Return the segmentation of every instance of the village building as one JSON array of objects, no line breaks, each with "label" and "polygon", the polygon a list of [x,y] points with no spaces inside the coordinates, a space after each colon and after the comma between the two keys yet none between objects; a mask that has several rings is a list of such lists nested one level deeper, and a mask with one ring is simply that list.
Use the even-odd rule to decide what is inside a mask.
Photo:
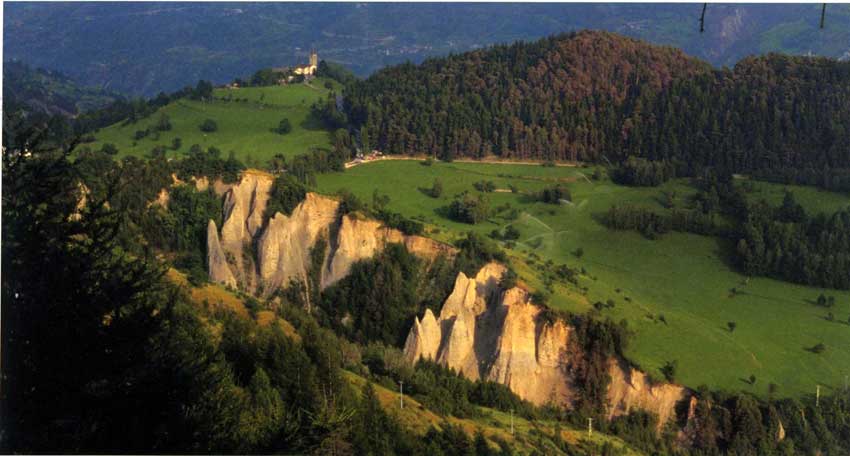
[{"label": "village building", "polygon": [[310,76],[314,76],[317,72],[318,68],[318,56],[317,51],[315,49],[311,50],[308,64],[298,65],[293,68],[293,73],[296,75]]}]

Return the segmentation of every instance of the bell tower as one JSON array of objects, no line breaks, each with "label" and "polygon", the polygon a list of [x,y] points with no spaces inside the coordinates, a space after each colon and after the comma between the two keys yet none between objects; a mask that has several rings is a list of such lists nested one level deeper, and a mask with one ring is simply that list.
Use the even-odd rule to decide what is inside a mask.
[{"label": "bell tower", "polygon": [[316,49],[312,49],[310,53],[309,61],[309,65],[312,67],[318,67],[318,54]]}]

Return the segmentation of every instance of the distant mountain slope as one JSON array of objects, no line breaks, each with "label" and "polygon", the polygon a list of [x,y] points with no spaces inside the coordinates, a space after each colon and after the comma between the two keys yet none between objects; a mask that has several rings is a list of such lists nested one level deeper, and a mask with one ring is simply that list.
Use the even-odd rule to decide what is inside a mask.
[{"label": "distant mountain slope", "polygon": [[441,158],[498,156],[511,159],[618,161],[632,155],[675,163],[687,175],[709,165],[737,173],[763,169],[842,168],[850,167],[850,135],[845,120],[850,118],[850,63],[831,59],[772,55],[744,59],[733,68],[718,70],[673,48],[656,46],[609,32],[582,31],[527,43],[502,46],[427,61],[420,65],[408,64],[387,68],[348,88],[345,96],[350,116],[356,126],[364,126],[372,143],[385,152],[400,154],[427,153]]},{"label": "distant mountain slope", "polygon": [[4,6],[4,55],[65,72],[76,79],[131,94],[153,95],[161,90],[168,92],[201,79],[223,82],[265,66],[290,65],[305,61],[309,47],[318,47],[321,58],[345,63],[362,77],[383,66],[470,50],[497,43],[537,39],[544,36],[588,28],[612,31],[656,43],[676,46],[715,65],[731,65],[747,55],[774,51],[839,57],[850,54],[850,5],[828,5],[824,30],[819,29],[820,5],[708,5],[705,33],[699,33],[700,4],[509,4],[347,3],[144,3],[10,3]]},{"label": "distant mountain slope", "polygon": [[93,87],[82,87],[68,77],[58,72],[41,69],[34,69],[21,62],[4,62],[3,71],[3,97],[26,105],[32,111],[51,115],[56,114],[68,116],[74,116],[82,112],[103,107],[120,98],[117,94]]}]

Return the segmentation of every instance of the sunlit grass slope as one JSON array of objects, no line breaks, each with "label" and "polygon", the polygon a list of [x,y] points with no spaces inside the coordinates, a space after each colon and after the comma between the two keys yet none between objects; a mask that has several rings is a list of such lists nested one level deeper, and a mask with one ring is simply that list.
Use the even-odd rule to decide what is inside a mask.
[{"label": "sunlit grass slope", "polygon": [[[342,173],[318,176],[320,191],[331,193],[345,187],[369,202],[375,189],[392,197],[388,208],[427,223],[430,236],[450,242],[470,230],[485,234],[511,223],[522,235],[510,253],[522,278],[532,286],[540,286],[539,274],[547,260],[587,270],[579,282],[590,289],[586,294],[573,287],[557,287],[550,305],[577,312],[591,311],[593,302],[614,300],[615,308],[603,310],[600,316],[626,320],[636,333],[627,350],[628,357],[660,379],[660,367],[667,361],[678,361],[678,380],[691,388],[704,384],[716,389],[743,390],[767,397],[769,384],[778,385],[777,396],[797,396],[814,392],[816,385],[828,388],[844,387],[845,375],[850,375],[850,292],[822,289],[763,278],[748,278],[736,271],[731,264],[732,245],[713,237],[675,233],[650,241],[637,233],[607,230],[597,219],[613,204],[629,202],[664,211],[658,198],[663,190],[676,192],[676,206],[685,207],[695,190],[686,180],[674,180],[659,188],[632,188],[588,179],[593,169],[491,164],[439,163],[426,167],[415,161],[389,161],[359,166]],[[514,221],[498,216],[474,226],[445,219],[443,210],[458,192],[473,191],[473,182],[491,179],[501,191],[512,185],[520,192],[499,191],[487,194],[491,207],[509,204],[521,211]],[[790,187],[808,210],[831,213],[850,204],[848,196],[800,187]],[[572,193],[572,204],[558,206],[534,202],[526,194],[558,181],[566,183]],[[751,198],[765,198],[778,205],[786,187],[758,182]],[[826,320],[827,310],[812,303],[822,293],[836,297],[835,321]],[[430,198],[419,189],[430,187],[435,179],[440,179],[445,190],[439,199]],[[820,342],[828,348],[818,355],[806,350]],[[726,323],[735,321],[738,327],[731,333]],[[585,253],[579,258],[573,253],[580,247]],[[754,385],[749,383],[750,374],[756,377]]]},{"label": "sunlit grass slope", "polygon": [[[279,153],[288,156],[306,153],[313,147],[330,148],[330,133],[318,119],[310,115],[310,108],[315,101],[325,100],[330,92],[325,86],[326,80],[318,79],[309,84],[293,84],[285,86],[249,87],[234,89],[215,89],[213,101],[206,102],[183,99],[173,101],[146,118],[131,124],[117,123],[95,133],[96,142],[87,145],[93,149],[99,149],[103,143],[113,143],[119,150],[119,155],[147,155],[156,145],[166,146],[168,156],[179,157],[186,153],[193,144],[198,144],[205,149],[211,146],[217,147],[225,157],[232,150],[238,158],[250,166],[260,166],[269,158]],[[155,125],[163,113],[167,115],[172,125],[172,130],[149,135],[141,139],[135,139],[136,131],[144,130]],[[292,131],[284,135],[274,132],[283,118],[290,120]],[[208,118],[216,122],[218,129],[213,132],[202,132],[199,127]],[[181,146],[176,150],[171,149],[174,138],[180,138]],[[337,89],[339,84],[332,83]]]}]

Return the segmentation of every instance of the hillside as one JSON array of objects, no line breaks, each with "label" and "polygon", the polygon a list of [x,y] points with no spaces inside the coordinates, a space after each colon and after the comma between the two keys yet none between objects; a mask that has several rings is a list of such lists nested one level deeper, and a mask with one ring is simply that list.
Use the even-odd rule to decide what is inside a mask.
[{"label": "hillside", "polygon": [[[677,232],[652,241],[637,233],[609,230],[598,220],[613,205],[631,203],[665,213],[664,194],[675,194],[675,208],[689,208],[697,191],[685,178],[654,188],[625,187],[606,179],[590,180],[594,168],[579,168],[439,162],[427,167],[416,161],[387,161],[354,167],[344,172],[318,176],[319,190],[330,194],[346,188],[366,201],[374,192],[390,195],[389,209],[426,224],[429,235],[449,243],[462,238],[469,229],[487,237],[494,230],[503,234],[509,225],[518,231],[518,239],[502,242],[522,279],[537,289],[549,292],[549,306],[578,313],[592,312],[602,318],[625,319],[636,334],[626,351],[628,357],[657,378],[663,378],[661,370],[667,361],[677,361],[677,381],[694,389],[702,385],[730,391],[743,390],[766,398],[773,384],[778,385],[774,395],[792,398],[811,393],[815,384],[841,387],[850,359],[845,351],[836,349],[818,356],[805,349],[821,341],[833,348],[850,344],[850,332],[845,320],[850,313],[850,292],[797,285],[771,279],[746,277],[730,264],[733,247],[715,237]],[[759,182],[747,197],[753,202],[763,198],[774,204],[781,203],[784,189],[791,189],[808,212],[828,214],[850,207],[850,198],[843,194],[820,191],[809,187],[790,187]],[[475,225],[449,219],[444,209],[464,191],[486,198],[493,213],[484,221]],[[533,200],[532,194],[560,182],[570,188],[571,204],[553,205]],[[576,286],[553,277],[552,268],[563,263],[581,272]],[[827,310],[812,303],[821,293],[836,297],[836,307]],[[437,179],[443,184],[442,196],[434,199],[423,192]],[[484,194],[474,188],[474,182],[493,181],[497,191]],[[755,374],[758,381],[751,385],[741,380]],[[733,334],[726,328],[729,321],[738,322]],[[825,319],[828,312],[835,314],[835,322]],[[593,306],[611,301],[613,306]]]},{"label": "hillside", "polygon": [[[321,120],[311,114],[311,106],[317,102],[324,102],[332,91],[325,87],[326,82],[339,91],[338,83],[319,78],[307,84],[229,89],[218,88],[214,90],[211,101],[201,101],[182,98],[175,100],[136,122],[123,121],[97,131],[94,142],[85,145],[93,150],[100,149],[105,142],[117,146],[119,156],[133,155],[144,156],[157,146],[164,147],[168,157],[183,156],[195,143],[205,150],[215,146],[225,158],[232,150],[237,158],[250,165],[259,166],[278,153],[288,157],[309,152],[313,148],[331,148],[331,133]],[[212,119],[217,125],[216,131],[204,132],[199,128],[206,119]],[[291,132],[280,134],[275,131],[283,119],[288,119],[291,126]],[[156,126],[165,115],[171,126],[169,130],[157,131]],[[137,132],[151,131],[137,139]],[[173,147],[179,137],[179,147]]]},{"label": "hillside", "polygon": [[[342,371],[342,379],[360,393],[367,383],[373,387],[380,404],[385,411],[407,429],[423,437],[431,428],[442,429],[447,426],[457,426],[472,440],[480,431],[488,440],[490,447],[497,447],[497,441],[506,441],[518,454],[532,454],[536,451],[544,451],[551,454],[564,454],[555,442],[559,440],[569,446],[570,450],[585,454],[592,454],[607,445],[610,451],[616,450],[622,456],[638,456],[642,453],[630,447],[619,438],[598,431],[589,437],[586,430],[573,428],[565,423],[555,424],[554,420],[523,417],[518,414],[512,418],[510,413],[489,407],[476,406],[477,416],[460,418],[430,409],[408,393],[404,400],[405,408],[399,408],[399,393],[382,385],[377,378],[369,379],[350,371]],[[168,272],[168,279],[187,290],[192,302],[205,317],[212,333],[220,336],[223,330],[223,315],[230,313],[249,322],[259,330],[273,324],[279,325],[285,335],[297,341],[301,340],[293,325],[270,310],[249,310],[246,304],[248,297],[213,283],[197,286],[190,284],[182,273],[173,269]],[[561,432],[560,440],[553,436],[557,428]],[[513,425],[514,433],[510,432]]]},{"label": "hillside", "polygon": [[[562,454],[563,450],[559,449],[554,442],[556,429],[560,429],[562,441],[567,442],[571,451],[592,455],[601,450],[624,456],[637,456],[642,454],[619,439],[597,431],[588,437],[586,429],[565,428],[551,420],[531,420],[487,407],[478,407],[481,417],[469,418],[443,417],[428,408],[414,398],[406,397],[404,410],[399,408],[399,393],[379,384],[372,383],[380,403],[389,414],[395,417],[406,427],[424,435],[431,427],[438,427],[447,425],[458,426],[471,436],[480,432],[492,441],[499,438],[513,445],[516,451],[521,454],[532,454],[536,451],[543,451],[549,454]],[[347,372],[345,378],[355,386],[361,389],[368,381],[356,374]],[[512,425],[515,433],[510,434]]]},{"label": "hillside", "polygon": [[606,32],[587,31],[431,60],[419,65],[402,65],[388,68],[346,89],[346,102],[354,125],[365,127],[371,141],[380,149],[393,154],[427,154],[446,159],[495,155],[501,158],[549,160],[619,162],[630,155],[673,162],[680,174],[690,175],[709,165],[731,172],[763,170],[847,168],[850,161],[850,133],[837,122],[850,116],[850,62],[774,55],[745,59],[732,69],[712,70],[708,65],[671,48],[664,48]]},{"label": "hillside", "polygon": [[80,113],[104,107],[110,103],[120,99],[120,95],[98,88],[81,86],[70,78],[60,73],[41,69],[34,69],[24,63],[15,61],[8,61],[3,63],[3,93],[7,103],[11,101],[27,105],[29,110],[39,113],[52,115],[75,116]]},{"label": "hillside", "polygon": [[[451,40],[470,36],[475,27],[441,36],[446,48],[475,47],[467,52],[387,67],[362,80],[323,60],[317,78],[280,85],[278,71],[260,70],[252,78],[216,88],[207,78],[265,55],[270,36],[284,49],[311,35],[344,42],[367,68],[381,49],[409,49],[407,38],[381,34],[420,21],[402,5],[222,5],[164,4],[59,5],[41,20],[58,26],[43,35],[61,38],[84,22],[86,35],[102,41],[78,60],[107,81],[125,72],[136,76],[124,86],[146,91],[192,75],[180,70],[218,65],[194,85],[149,99],[122,100],[85,113],[80,106],[100,103],[103,91],[80,89],[66,76],[14,66],[16,94],[4,93],[2,236],[0,454],[262,454],[464,456],[728,456],[847,455],[850,450],[850,87],[850,61],[772,54],[742,58],[733,68],[718,68],[683,51],[607,31],[585,31],[483,48]],[[42,49],[26,19],[46,5],[15,5],[5,36],[27,50]],[[751,43],[759,32],[740,30],[749,7],[717,6],[738,15],[722,24],[722,55],[736,55],[735,42]],[[492,11],[541,14],[522,23],[557,23],[561,5],[504,5]],[[681,18],[660,6],[611,6],[615,16]],[[449,26],[478,25],[481,39],[497,37],[499,23],[444,15]],[[170,28],[149,27],[161,17],[182,20],[187,42]],[[44,55],[73,54],[76,43],[59,39]],[[655,33],[680,33],[688,24],[682,19]],[[487,5],[459,5],[464,12],[489,11]],[[606,11],[605,4],[572,11]],[[128,40],[144,29],[146,42]],[[522,37],[540,32],[511,28]]]},{"label": "hillside", "polygon": [[385,66],[468,51],[491,45],[521,40],[532,41],[548,35],[590,28],[611,31],[658,44],[675,46],[716,65],[731,66],[746,56],[770,52],[819,55],[837,58],[850,52],[850,6],[828,4],[824,30],[819,28],[820,4],[808,4],[712,4],[707,8],[704,34],[699,31],[700,4],[454,4],[450,6],[423,3],[329,4],[262,3],[235,5],[196,3],[148,4],[13,4],[4,10],[4,52],[7,58],[16,58],[70,74],[74,79],[129,94],[153,96],[160,91],[170,92],[203,78],[221,84],[261,67],[291,65],[305,61],[310,47],[318,48],[321,58],[342,63],[364,77]]}]

